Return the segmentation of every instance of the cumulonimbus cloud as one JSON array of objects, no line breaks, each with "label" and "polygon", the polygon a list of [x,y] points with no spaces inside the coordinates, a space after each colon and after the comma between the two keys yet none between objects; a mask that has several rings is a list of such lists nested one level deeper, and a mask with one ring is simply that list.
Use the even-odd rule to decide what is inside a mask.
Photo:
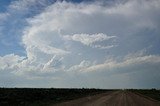
[{"label": "cumulonimbus cloud", "polygon": [[[157,46],[159,39],[158,30],[159,24],[159,20],[155,17],[158,17],[160,8],[159,4],[159,0],[148,1],[144,0],[139,1],[137,0],[132,1],[130,0],[123,3],[119,3],[115,5],[107,6],[109,5],[102,5],[102,3],[95,2],[87,3],[83,2],[78,4],[64,1],[60,2],[58,1],[47,7],[39,14],[33,17],[27,18],[27,26],[23,28],[23,33],[21,41],[23,45],[25,50],[26,56],[21,56],[12,54],[0,57],[0,71],[3,72],[9,69],[9,73],[14,76],[25,76],[25,78],[46,79],[53,81],[54,78],[59,79],[61,83],[55,82],[53,85],[68,84],[69,87],[71,84],[65,82],[75,82],[80,86],[84,84],[89,85],[95,82],[106,82],[106,86],[112,84],[113,80],[115,84],[119,84],[119,80],[125,78],[133,78],[132,75],[142,75],[146,73],[146,76],[153,72],[158,73],[160,61],[159,55],[152,53],[138,55],[127,55],[130,53],[141,50],[149,45]],[[154,43],[146,29],[149,29],[149,31],[154,32],[152,38],[156,39]],[[148,79],[154,81],[154,77],[155,78],[159,77],[159,74],[155,74],[155,76],[148,77]],[[117,58],[109,61],[108,61],[107,56],[112,56]],[[117,75],[121,75],[118,81],[116,75]],[[140,81],[145,78],[137,77]],[[129,82],[126,84],[129,84],[130,80],[126,80]],[[157,81],[156,84],[160,84]],[[117,41],[115,44],[115,40]]]}]

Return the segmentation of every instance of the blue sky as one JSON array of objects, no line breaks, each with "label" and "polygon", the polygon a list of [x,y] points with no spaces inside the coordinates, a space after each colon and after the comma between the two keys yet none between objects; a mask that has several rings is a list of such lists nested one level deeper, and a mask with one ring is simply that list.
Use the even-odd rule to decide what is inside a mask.
[{"label": "blue sky", "polygon": [[0,3],[0,86],[3,87],[84,87],[107,88],[160,88],[160,50],[159,48],[160,40],[159,32],[160,24],[159,16],[160,18],[160,1],[158,0],[90,0],[85,1],[83,0],[62,1],[62,0],[57,1],[53,0],[1,0]]}]

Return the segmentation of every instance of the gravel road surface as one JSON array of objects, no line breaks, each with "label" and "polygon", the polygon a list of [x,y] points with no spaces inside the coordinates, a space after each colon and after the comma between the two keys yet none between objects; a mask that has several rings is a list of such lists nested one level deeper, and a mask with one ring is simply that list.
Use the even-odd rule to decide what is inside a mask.
[{"label": "gravel road surface", "polygon": [[101,94],[93,95],[95,96],[90,96],[74,100],[68,101],[63,103],[52,105],[50,106],[160,106],[160,102],[143,96],[127,91],[115,91],[113,92],[109,92]]}]

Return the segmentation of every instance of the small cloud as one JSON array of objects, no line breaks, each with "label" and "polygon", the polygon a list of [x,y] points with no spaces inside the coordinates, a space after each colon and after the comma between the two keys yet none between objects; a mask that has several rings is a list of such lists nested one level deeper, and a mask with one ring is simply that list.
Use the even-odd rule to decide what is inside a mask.
[{"label": "small cloud", "polygon": [[109,49],[117,46],[118,45],[114,45],[104,46],[98,45],[94,45],[93,48],[105,49]]},{"label": "small cloud", "polygon": [[81,34],[67,35],[64,36],[64,39],[74,41],[80,42],[85,45],[88,46],[92,47],[93,48],[108,49],[114,47],[113,45],[109,46],[106,46],[96,45],[93,43],[98,43],[104,41],[112,39],[113,39],[117,36],[109,36],[105,34],[101,33],[97,33],[99,34]]}]

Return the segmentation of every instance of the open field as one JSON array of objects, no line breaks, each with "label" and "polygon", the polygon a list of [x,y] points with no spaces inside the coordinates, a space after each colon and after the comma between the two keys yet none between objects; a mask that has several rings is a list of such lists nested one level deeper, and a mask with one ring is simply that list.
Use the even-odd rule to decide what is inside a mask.
[{"label": "open field", "polygon": [[42,88],[0,88],[0,106],[47,106],[45,105],[53,104],[66,101],[71,100],[78,98],[83,97],[90,95],[94,95],[98,93],[102,93],[111,90],[94,89],[68,89],[52,88],[48,89]]},{"label": "open field", "polygon": [[160,102],[158,101],[160,96],[159,94],[159,90],[152,89],[150,90],[123,90],[115,90],[95,89],[57,89],[53,88],[49,89],[35,88],[0,88],[0,106],[160,106]]}]

